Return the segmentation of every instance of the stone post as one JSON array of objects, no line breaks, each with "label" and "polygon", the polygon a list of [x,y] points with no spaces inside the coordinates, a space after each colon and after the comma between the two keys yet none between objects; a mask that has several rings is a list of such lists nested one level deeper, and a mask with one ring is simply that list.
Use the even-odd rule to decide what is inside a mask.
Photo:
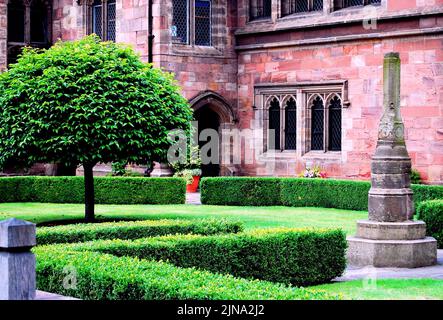
[{"label": "stone post", "polygon": [[0,300],[35,300],[36,284],[35,256],[30,250],[36,243],[36,228],[35,224],[13,218],[0,222]]},{"label": "stone post", "polygon": [[435,239],[426,237],[426,226],[424,222],[412,220],[414,214],[413,193],[410,186],[411,160],[407,152],[404,135],[404,126],[401,118],[400,107],[400,76],[401,62],[398,53],[387,53],[384,60],[384,113],[379,124],[377,147],[371,163],[371,187],[368,198],[368,206],[369,220],[357,222],[357,236],[349,238],[348,260],[349,264],[357,266],[394,267],[420,267],[436,264],[437,256],[437,244]]}]

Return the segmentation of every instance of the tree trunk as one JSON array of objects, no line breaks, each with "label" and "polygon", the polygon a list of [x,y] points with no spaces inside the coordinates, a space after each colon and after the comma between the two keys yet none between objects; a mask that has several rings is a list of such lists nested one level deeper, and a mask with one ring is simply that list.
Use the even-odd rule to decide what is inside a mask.
[{"label": "tree trunk", "polygon": [[90,164],[83,164],[84,170],[85,193],[85,218],[86,222],[94,222],[95,218],[94,207],[95,199],[94,192],[94,188],[93,169],[94,165]]}]

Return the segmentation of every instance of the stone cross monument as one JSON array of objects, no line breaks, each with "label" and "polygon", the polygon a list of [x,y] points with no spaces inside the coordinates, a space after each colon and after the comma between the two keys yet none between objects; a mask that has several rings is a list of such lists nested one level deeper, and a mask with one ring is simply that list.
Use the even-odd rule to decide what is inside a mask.
[{"label": "stone cross monument", "polygon": [[436,264],[437,258],[437,244],[434,238],[426,237],[426,224],[421,221],[412,221],[414,213],[413,193],[410,187],[411,162],[406,147],[404,135],[404,127],[400,112],[400,69],[401,65],[398,53],[387,53],[384,60],[384,113],[380,121],[376,151],[371,164],[371,182],[372,186],[369,192],[368,203],[369,220],[357,222],[357,236],[348,238],[348,264],[357,266],[392,267],[409,268],[422,267]]}]

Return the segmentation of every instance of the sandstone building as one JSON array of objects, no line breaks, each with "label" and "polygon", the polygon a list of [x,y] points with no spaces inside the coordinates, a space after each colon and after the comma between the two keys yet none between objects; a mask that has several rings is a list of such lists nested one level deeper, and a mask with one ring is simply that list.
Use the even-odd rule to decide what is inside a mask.
[{"label": "sandstone building", "polygon": [[443,183],[443,0],[163,0],[0,0],[0,69],[14,62],[23,45],[47,47],[59,39],[69,41],[94,32],[104,40],[129,43],[138,51],[143,59],[174,73],[194,109],[200,128],[229,129],[255,129],[254,138],[244,140],[243,151],[259,145],[264,149],[258,161],[206,166],[206,174],[267,175],[266,162],[272,162],[276,175],[294,176],[308,166],[320,164],[331,177],[364,179],[370,177],[370,158],[374,151],[377,138],[377,126],[382,110],[382,65],[384,53],[398,51],[402,61],[402,94],[401,109],[406,129],[407,146],[414,166],[428,182]]}]

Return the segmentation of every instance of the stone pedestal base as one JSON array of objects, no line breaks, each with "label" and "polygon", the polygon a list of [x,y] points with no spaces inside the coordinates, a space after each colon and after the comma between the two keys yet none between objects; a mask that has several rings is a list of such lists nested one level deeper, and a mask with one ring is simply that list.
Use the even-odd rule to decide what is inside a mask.
[{"label": "stone pedestal base", "polygon": [[414,268],[435,265],[437,262],[437,242],[434,238],[426,237],[426,226],[424,222],[420,221],[392,222],[357,221],[357,233],[356,237],[348,237],[348,263],[353,266],[362,267],[367,266],[401,268]]}]

